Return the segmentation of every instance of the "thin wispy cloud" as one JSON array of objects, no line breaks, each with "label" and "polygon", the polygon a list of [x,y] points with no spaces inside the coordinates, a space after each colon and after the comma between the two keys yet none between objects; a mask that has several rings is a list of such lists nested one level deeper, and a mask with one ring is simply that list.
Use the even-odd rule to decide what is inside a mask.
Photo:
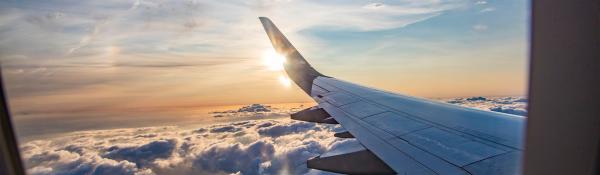
[{"label": "thin wispy cloud", "polygon": [[[135,77],[142,84],[130,85],[139,88],[152,85],[143,82],[152,81],[147,72],[129,70],[125,68],[155,68],[174,73],[183,68],[192,68],[203,69],[206,73],[195,72],[181,77],[208,77],[213,68],[228,67],[236,71],[220,68],[222,73],[214,72],[213,76],[232,76],[226,74],[236,74],[238,78],[247,73],[262,74],[256,71],[244,70],[260,66],[259,63],[239,61],[260,59],[262,51],[270,46],[256,17],[267,16],[276,21],[296,43],[316,43],[312,46],[318,46],[319,41],[315,38],[298,36],[301,31],[324,27],[330,30],[374,31],[398,28],[434,17],[445,11],[464,6],[463,0],[444,3],[414,3],[410,2],[395,4],[355,2],[341,3],[323,3],[319,1],[180,1],[137,0],[135,1],[85,1],[29,2],[18,5],[7,2],[2,2],[2,39],[0,45],[3,51],[1,60],[5,60],[4,67],[15,74],[10,75],[9,92],[13,92],[13,97],[31,97],[37,94],[77,94],[81,86],[94,87],[101,83],[105,85],[127,81]],[[205,80],[205,86],[223,86],[232,82]],[[35,72],[31,69],[45,69],[44,74],[62,77],[38,76],[43,72]],[[253,76],[257,83],[264,83],[263,75]],[[27,60],[10,59],[16,55],[33,58]],[[52,85],[35,87],[38,82],[46,82]],[[81,78],[99,80],[82,82]],[[277,81],[279,77],[275,76],[270,79]],[[114,74],[126,74],[121,76],[114,76]],[[25,75],[18,72],[30,72]],[[246,81],[237,81],[240,85]],[[222,59],[215,62],[214,58]],[[79,86],[64,86],[75,84]],[[19,81],[27,79],[31,81]]]},{"label": "thin wispy cloud", "polygon": [[474,25],[473,28],[472,26],[473,30],[478,31],[484,31],[488,29],[488,26],[486,25],[480,24],[476,24],[478,25]]},{"label": "thin wispy cloud", "polygon": [[374,9],[384,8],[385,6],[385,4],[381,3],[372,3],[365,5],[364,8],[371,9],[376,10]]},{"label": "thin wispy cloud", "polygon": [[[78,43],[71,47],[65,45],[64,52],[71,54],[94,41],[98,42],[90,51],[98,47],[108,47],[104,44],[149,40],[153,39],[140,37],[151,36],[161,38],[170,37],[175,40],[165,43],[153,43],[155,48],[167,45],[171,47],[180,47],[193,43],[205,43],[209,45],[227,44],[230,38],[239,38],[243,36],[248,39],[235,41],[231,44],[246,46],[260,39],[259,26],[249,24],[256,24],[256,16],[268,16],[279,21],[291,33],[317,26],[328,26],[341,29],[356,29],[366,31],[387,29],[400,27],[436,16],[441,12],[463,6],[461,2],[434,4],[408,4],[386,5],[382,3],[372,3],[368,4],[353,2],[341,4],[333,3],[320,3],[316,1],[263,1],[259,7],[250,2],[241,3],[214,1],[177,1],[171,2],[141,0],[128,3],[120,2],[113,4],[116,8],[108,9],[113,1],[99,7],[96,2],[79,2],[71,4],[69,10],[58,12],[49,9],[60,9],[60,7],[49,3],[28,4],[32,9],[19,9],[17,13],[32,13],[31,10],[39,11],[43,17],[49,17],[66,15],[65,22],[56,24],[62,31],[44,31],[48,33],[64,32],[65,27],[84,29],[86,33],[78,39]],[[178,33],[191,30],[202,33],[186,34],[188,37],[177,37]],[[310,13],[306,13],[306,9],[313,9]],[[117,8],[120,6],[130,6],[127,8]],[[99,10],[109,10],[104,14]],[[73,33],[71,37],[77,37],[77,33]],[[27,40],[39,40],[34,37]],[[19,18],[10,22],[18,22]],[[82,21],[76,23],[69,21]],[[51,40],[43,42],[56,42]],[[298,15],[286,15],[292,13]],[[153,49],[149,47],[144,49]]]},{"label": "thin wispy cloud", "polygon": [[486,8],[485,8],[479,11],[482,13],[491,12],[492,12],[496,10],[496,9],[492,7],[488,7]]},{"label": "thin wispy cloud", "polygon": [[[517,48],[524,44],[525,18],[518,13],[502,3],[521,3],[520,1],[494,2],[494,16],[504,20],[489,20],[491,13],[476,13],[492,4],[464,0],[392,1],[362,1],[326,2],[313,0],[301,1],[207,1],[197,0],[165,1],[161,0],[99,1],[56,0],[39,2],[0,2],[0,59],[6,76],[7,88],[14,110],[27,114],[32,111],[78,111],[92,107],[137,106],[199,105],[296,102],[305,102],[311,100],[295,86],[286,81],[284,72],[272,71],[261,62],[264,51],[272,48],[257,17],[264,16],[270,17],[302,53],[315,67],[326,74],[395,91],[407,92],[420,96],[448,96],[458,89],[466,89],[459,94],[487,94],[472,88],[486,89],[491,94],[520,94],[519,89],[486,82],[487,77],[520,77],[525,71],[515,72],[512,66],[525,67],[524,50]],[[448,80],[445,86],[432,86],[440,79]],[[494,75],[488,75],[489,65],[494,65]],[[457,86],[462,88],[435,89],[435,87]],[[523,78],[512,78],[508,82],[517,83]],[[485,35],[474,35],[474,31],[485,31]],[[482,83],[468,87],[469,82]],[[457,21],[450,24],[439,20]],[[502,65],[494,60],[506,60]],[[466,68],[464,63],[475,64]],[[499,31],[502,26],[512,26]]]},{"label": "thin wispy cloud", "polygon": [[98,34],[100,32],[100,28],[108,22],[106,19],[104,20],[98,21],[97,24],[94,25],[89,34],[85,35],[82,37],[77,45],[73,47],[68,49],[67,55],[73,54],[73,53],[82,48],[86,46],[92,42]]}]

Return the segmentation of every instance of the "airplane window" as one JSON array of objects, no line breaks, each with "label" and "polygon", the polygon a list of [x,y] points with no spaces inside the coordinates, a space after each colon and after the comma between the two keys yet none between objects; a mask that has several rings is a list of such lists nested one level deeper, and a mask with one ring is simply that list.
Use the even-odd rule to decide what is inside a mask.
[{"label": "airplane window", "polygon": [[5,88],[23,162],[28,174],[287,174],[382,173],[493,174],[499,172],[518,173],[522,154],[524,126],[527,114],[527,77],[529,37],[529,2],[520,0],[494,1],[490,0],[360,1],[213,1],[191,0],[173,1],[155,0],[107,1],[52,0],[48,1],[0,1],[0,59]]}]

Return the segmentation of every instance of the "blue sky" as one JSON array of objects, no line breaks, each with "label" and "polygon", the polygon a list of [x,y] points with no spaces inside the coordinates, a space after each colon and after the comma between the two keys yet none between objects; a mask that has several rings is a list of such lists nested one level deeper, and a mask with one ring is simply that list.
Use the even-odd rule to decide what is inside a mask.
[{"label": "blue sky", "polygon": [[484,95],[524,95],[527,81],[528,15],[528,1],[412,0],[386,1],[305,1],[283,0],[229,1],[185,1],[147,0],[125,1],[118,0],[89,1],[57,0],[53,1],[0,1],[0,55],[13,111],[25,114],[35,113],[84,111],[101,109],[111,111],[127,110],[133,108],[224,105],[258,103],[309,102],[310,100],[298,87],[278,83],[285,72],[270,70],[261,60],[272,49],[257,16],[269,16],[310,62],[323,73],[346,80],[401,93],[425,97],[454,97]]},{"label": "blue sky", "polygon": [[[528,19],[527,6],[526,2],[516,1],[478,1],[473,4],[445,12],[437,16],[402,27],[371,31],[339,30],[330,30],[326,28],[315,28],[302,31],[303,34],[316,36],[325,40],[325,45],[332,46],[333,50],[324,55],[317,55],[313,57],[318,69],[325,69],[325,72],[344,72],[339,76],[346,76],[350,79],[355,79],[366,84],[378,84],[378,87],[430,97],[443,96],[465,96],[478,94],[495,95],[524,95],[526,76],[528,37],[527,31]],[[394,80],[399,84],[382,81],[381,79]],[[413,89],[405,89],[408,85]],[[472,84],[479,81],[482,84]],[[465,90],[453,89],[459,87]],[[407,83],[400,84],[403,80]]]}]

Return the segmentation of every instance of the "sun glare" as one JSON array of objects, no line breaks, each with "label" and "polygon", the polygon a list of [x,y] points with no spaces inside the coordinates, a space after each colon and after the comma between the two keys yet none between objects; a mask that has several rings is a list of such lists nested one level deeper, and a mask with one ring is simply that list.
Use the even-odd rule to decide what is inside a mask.
[{"label": "sun glare", "polygon": [[280,83],[285,86],[288,87],[291,85],[291,81],[288,77],[284,75],[280,75],[278,79],[279,79]]},{"label": "sun glare", "polygon": [[275,71],[279,71],[284,69],[283,64],[284,64],[286,59],[285,58],[284,56],[277,53],[272,49],[270,49],[264,52],[262,60],[263,60],[263,64],[270,70]]}]

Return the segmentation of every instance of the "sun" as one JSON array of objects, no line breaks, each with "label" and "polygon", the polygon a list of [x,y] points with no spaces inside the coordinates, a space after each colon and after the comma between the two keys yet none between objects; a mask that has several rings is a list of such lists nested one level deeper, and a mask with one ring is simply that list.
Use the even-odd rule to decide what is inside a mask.
[{"label": "sun", "polygon": [[286,60],[285,56],[282,55],[277,53],[274,49],[269,49],[264,51],[262,59],[262,63],[265,65],[268,70],[273,71],[278,71],[279,76],[278,79],[281,84],[286,87],[289,87],[292,83],[292,81],[280,71],[284,70],[284,64]]},{"label": "sun", "polygon": [[286,59],[283,55],[276,53],[273,49],[269,49],[264,52],[262,59],[263,63],[268,69],[269,70],[276,71],[280,71],[284,69],[283,64],[284,64]]}]

